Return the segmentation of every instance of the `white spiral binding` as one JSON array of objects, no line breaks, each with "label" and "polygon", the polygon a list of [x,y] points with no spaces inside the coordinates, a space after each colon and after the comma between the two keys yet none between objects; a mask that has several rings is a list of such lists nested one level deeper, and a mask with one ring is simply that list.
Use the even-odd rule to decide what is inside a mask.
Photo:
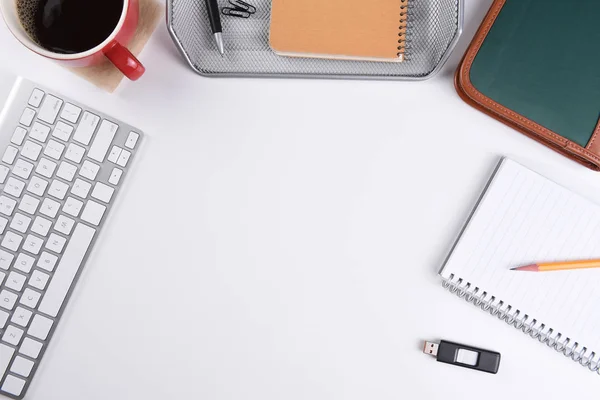
[{"label": "white spiral binding", "polygon": [[563,335],[549,327],[526,314],[522,314],[520,310],[516,309],[491,295],[484,291],[481,292],[478,287],[472,288],[470,282],[465,282],[460,278],[455,279],[454,274],[451,274],[449,279],[444,279],[442,283],[443,287],[460,297],[486,311],[527,334],[531,337],[538,340],[591,370],[600,374],[600,353],[599,355],[567,337],[563,339]]}]

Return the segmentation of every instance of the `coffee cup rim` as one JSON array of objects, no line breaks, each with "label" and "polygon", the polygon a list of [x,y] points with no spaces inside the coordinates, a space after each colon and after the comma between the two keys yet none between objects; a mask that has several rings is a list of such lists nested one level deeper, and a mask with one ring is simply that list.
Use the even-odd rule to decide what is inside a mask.
[{"label": "coffee cup rim", "polygon": [[[130,0],[123,0],[123,9],[119,21],[109,36],[100,44],[84,52],[68,54],[59,53],[48,50],[35,43],[23,27],[18,16],[16,9],[16,0],[0,0],[0,13],[13,36],[29,49],[38,54],[52,59],[63,60],[76,60],[88,57],[102,51],[109,43],[113,41],[123,26],[127,16]],[[12,10],[7,10],[8,3],[12,3]],[[7,12],[11,12],[10,16]]]}]

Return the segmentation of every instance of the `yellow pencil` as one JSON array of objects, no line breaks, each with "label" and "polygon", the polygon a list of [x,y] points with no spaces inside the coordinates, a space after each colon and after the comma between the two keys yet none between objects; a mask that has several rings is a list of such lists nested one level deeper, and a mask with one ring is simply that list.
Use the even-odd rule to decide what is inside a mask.
[{"label": "yellow pencil", "polygon": [[595,268],[600,268],[600,258],[595,260],[584,260],[565,262],[543,263],[532,264],[520,267],[513,268],[510,270],[518,271],[541,272],[553,271],[570,270],[578,269]]}]

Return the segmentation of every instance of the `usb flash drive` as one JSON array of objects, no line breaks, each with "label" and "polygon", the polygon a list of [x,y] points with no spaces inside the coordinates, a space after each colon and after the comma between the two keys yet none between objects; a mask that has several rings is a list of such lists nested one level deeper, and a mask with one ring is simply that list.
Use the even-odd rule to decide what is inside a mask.
[{"label": "usb flash drive", "polygon": [[481,371],[495,374],[498,370],[501,356],[500,353],[473,347],[455,343],[442,340],[438,343],[430,342],[425,342],[423,352],[436,357],[437,361],[450,364]]}]

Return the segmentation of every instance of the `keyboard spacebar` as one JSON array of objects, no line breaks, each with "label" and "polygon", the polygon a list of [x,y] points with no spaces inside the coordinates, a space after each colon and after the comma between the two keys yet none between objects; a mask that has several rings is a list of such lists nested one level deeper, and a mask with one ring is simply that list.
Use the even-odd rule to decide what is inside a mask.
[{"label": "keyboard spacebar", "polygon": [[48,288],[38,309],[41,312],[53,317],[57,316],[59,311],[78,271],[95,234],[96,230],[80,223],[77,225],[65,250]]}]

